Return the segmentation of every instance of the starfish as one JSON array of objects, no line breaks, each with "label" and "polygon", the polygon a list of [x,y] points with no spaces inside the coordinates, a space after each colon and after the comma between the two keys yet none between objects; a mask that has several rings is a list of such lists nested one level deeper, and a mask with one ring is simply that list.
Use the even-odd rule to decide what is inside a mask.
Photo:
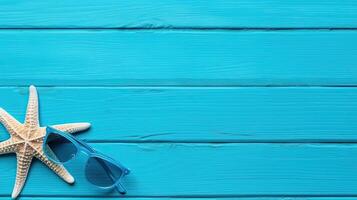
[{"label": "starfish", "polygon": [[[0,154],[16,153],[17,161],[17,170],[15,183],[12,194],[12,198],[16,198],[21,191],[25,183],[27,176],[33,157],[37,158],[45,164],[67,183],[74,183],[74,177],[65,169],[63,165],[57,164],[49,160],[45,155],[42,146],[46,131],[46,127],[40,127],[39,121],[38,100],[37,90],[34,86],[30,86],[29,91],[29,99],[26,113],[25,122],[22,124],[9,114],[4,109],[0,108],[0,121],[4,126],[10,135],[9,139],[0,143]],[[71,133],[85,130],[90,127],[90,123],[70,123],[68,124],[53,125],[54,128]]]}]

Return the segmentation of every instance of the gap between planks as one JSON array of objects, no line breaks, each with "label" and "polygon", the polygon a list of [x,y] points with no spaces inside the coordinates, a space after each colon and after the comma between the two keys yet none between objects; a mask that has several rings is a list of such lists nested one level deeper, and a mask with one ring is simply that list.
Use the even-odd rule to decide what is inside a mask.
[{"label": "gap between planks", "polygon": [[[126,199],[137,199],[139,200],[144,199],[149,200],[160,199],[165,199],[170,200],[174,199],[178,200],[183,199],[208,199],[237,200],[235,199],[244,200],[280,200],[278,199],[285,200],[353,200],[357,199],[357,195],[298,195],[281,195],[206,195],[208,196],[203,195],[169,196],[121,196],[117,197],[109,196],[92,196],[82,195],[78,196],[62,195],[21,195],[19,199],[27,199],[36,200],[33,198],[40,199],[48,199],[48,198],[61,200],[68,199],[84,199],[82,198],[91,199],[119,199],[117,198]],[[8,195],[0,195],[0,200],[4,198],[8,199]]]},{"label": "gap between planks", "polygon": [[[322,88],[356,88],[357,86],[353,84],[349,85],[309,85],[305,84],[301,85],[282,85],[276,84],[264,85],[212,85],[208,84],[204,85],[149,85],[151,84],[145,85],[124,85],[120,84],[116,85],[110,85],[106,84],[100,85],[92,84],[94,85],[77,85],[73,84],[69,85],[56,85],[38,84],[34,84],[38,88],[60,88],[58,89],[66,88],[70,88],[74,89],[79,88],[89,88],[122,89],[148,89],[152,88],[159,89],[186,89],[190,88],[195,89],[205,89],[209,88],[214,89],[218,89],[251,88],[317,88],[315,89]],[[0,85],[0,88],[6,89],[25,88],[29,87],[32,84],[16,85],[6,85],[2,84],[4,85]]]},{"label": "gap between planks", "polygon": [[357,31],[357,28],[347,27],[295,27],[291,28],[277,27],[278,28],[270,27],[149,27],[145,28],[145,27],[120,28],[120,27],[116,28],[94,27],[82,27],[78,28],[72,27],[41,27],[35,28],[37,27],[21,28],[8,28],[0,27],[0,31],[14,30],[27,31],[36,30],[34,31],[41,30],[77,30],[100,31],[104,30],[123,31],[149,31],[153,30],[162,31],[216,31],[239,31],[243,32],[256,31]]}]

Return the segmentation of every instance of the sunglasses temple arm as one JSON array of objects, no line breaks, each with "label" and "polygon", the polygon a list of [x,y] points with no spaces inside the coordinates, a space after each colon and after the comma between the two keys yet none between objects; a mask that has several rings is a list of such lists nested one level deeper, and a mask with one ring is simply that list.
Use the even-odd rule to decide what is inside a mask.
[{"label": "sunglasses temple arm", "polygon": [[126,190],[123,185],[119,182],[119,183],[116,184],[116,188],[118,192],[122,194],[126,194],[127,191]]}]

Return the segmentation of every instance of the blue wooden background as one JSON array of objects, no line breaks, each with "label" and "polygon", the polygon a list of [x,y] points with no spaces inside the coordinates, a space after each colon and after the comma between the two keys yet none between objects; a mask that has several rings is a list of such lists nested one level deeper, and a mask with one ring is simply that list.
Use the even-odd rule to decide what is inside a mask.
[{"label": "blue wooden background", "polygon": [[[41,123],[47,125],[59,123],[85,121],[93,123],[91,130],[78,135],[101,151],[116,158],[129,167],[133,172],[124,180],[128,190],[127,198],[134,200],[190,200],[194,199],[219,200],[283,200],[351,200],[357,198],[357,87],[357,0],[308,1],[256,0],[182,0],[147,1],[143,0],[67,0],[59,1],[37,0],[2,0],[0,4],[0,106],[19,119],[23,119],[28,95],[28,85],[33,84],[38,87],[40,97]],[[87,183],[83,174],[83,167],[80,158],[67,166],[76,179],[76,185],[67,185],[41,163],[35,161],[20,199],[51,200],[87,199],[98,200],[104,197],[118,198],[119,194],[100,191]],[[14,185],[16,160],[14,155],[0,156],[0,199],[8,199]],[[0,138],[4,140],[9,136],[1,127]]]}]

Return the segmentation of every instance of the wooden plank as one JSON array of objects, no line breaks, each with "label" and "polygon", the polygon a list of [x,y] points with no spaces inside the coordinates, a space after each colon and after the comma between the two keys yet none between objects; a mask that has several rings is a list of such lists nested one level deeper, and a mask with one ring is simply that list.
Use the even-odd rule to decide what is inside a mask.
[{"label": "wooden plank", "polygon": [[112,85],[129,86],[138,85],[203,86],[212,85],[216,86],[297,85],[357,85],[357,79],[357,32],[352,31],[342,32],[281,31],[275,32],[229,32],[153,31],[142,32],[126,31],[0,31],[1,73],[0,85],[27,85],[31,84],[42,85]]},{"label": "wooden plank", "polygon": [[[297,141],[301,142],[314,141],[357,141],[357,88],[299,87],[277,87],[273,88],[261,87],[196,87],[192,88],[186,87],[90,87],[40,87],[39,91],[41,106],[41,121],[43,125],[71,122],[87,121],[92,123],[92,129],[88,132],[79,135],[80,137],[96,141],[129,141],[136,142],[159,141],[205,142],[286,141]],[[0,91],[0,105],[10,113],[20,120],[24,118],[28,95],[28,88],[2,87]],[[5,139],[8,134],[2,133],[0,139]]]},{"label": "wooden plank", "polygon": [[[302,196],[356,196],[357,178],[357,145],[353,144],[342,145],[338,144],[185,144],[175,143],[137,144],[108,143],[104,144],[91,144],[98,150],[120,161],[132,170],[132,174],[125,179],[124,183],[128,190],[127,197],[178,197],[183,196],[187,197],[202,196],[212,197],[237,196]],[[75,197],[88,196],[117,196],[115,192],[110,193],[98,190],[86,181],[84,175],[83,157],[79,156],[77,160],[66,166],[76,178],[76,184],[71,186],[63,182],[52,172],[39,162],[34,163],[22,195],[52,195]],[[15,156],[1,156],[0,161],[1,170],[0,195],[9,195],[12,190],[15,173]]]},{"label": "wooden plank", "polygon": [[357,3],[352,0],[339,1],[335,0],[326,1],[320,0],[302,1],[260,0],[242,0],[238,1],[230,0],[223,1],[213,0],[209,2],[193,0],[185,1],[165,0],[167,1],[151,1],[139,0],[135,1],[125,0],[118,1],[112,0],[92,0],[88,1],[82,0],[74,1],[66,0],[59,2],[40,0],[30,2],[23,0],[19,0],[15,2],[10,1],[3,3],[0,9],[0,27],[13,28],[31,28],[35,27],[68,28],[149,28],[157,27],[170,28],[185,28],[189,27],[208,28],[228,28],[265,27],[340,27],[344,28],[357,27]]}]

